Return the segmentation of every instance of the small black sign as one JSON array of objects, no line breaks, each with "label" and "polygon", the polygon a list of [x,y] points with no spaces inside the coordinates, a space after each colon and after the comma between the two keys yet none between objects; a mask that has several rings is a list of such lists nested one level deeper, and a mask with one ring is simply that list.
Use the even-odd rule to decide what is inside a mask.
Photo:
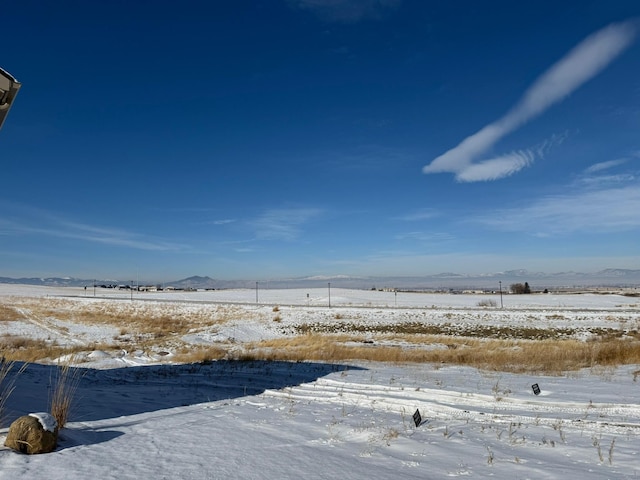
[{"label": "small black sign", "polygon": [[417,408],[415,412],[413,415],[413,419],[416,427],[418,427],[422,422],[422,418],[420,413],[418,409]]},{"label": "small black sign", "polygon": [[533,392],[535,395],[539,395],[541,391],[538,384],[537,383],[532,385]]}]

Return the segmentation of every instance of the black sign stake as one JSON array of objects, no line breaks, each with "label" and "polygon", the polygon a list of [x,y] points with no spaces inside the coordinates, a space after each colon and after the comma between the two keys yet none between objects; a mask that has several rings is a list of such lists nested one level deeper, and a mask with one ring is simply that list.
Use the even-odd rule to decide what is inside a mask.
[{"label": "black sign stake", "polygon": [[532,385],[533,392],[535,395],[539,395],[541,391],[538,384],[537,383]]},{"label": "black sign stake", "polygon": [[422,422],[422,418],[418,408],[413,415],[413,419],[416,427],[418,427]]}]

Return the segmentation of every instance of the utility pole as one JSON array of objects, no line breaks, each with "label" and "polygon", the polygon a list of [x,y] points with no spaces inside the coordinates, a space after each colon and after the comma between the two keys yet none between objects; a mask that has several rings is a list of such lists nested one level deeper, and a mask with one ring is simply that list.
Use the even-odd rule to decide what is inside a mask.
[{"label": "utility pole", "polygon": [[256,281],[256,304],[258,304],[258,283],[260,282]]},{"label": "utility pole", "polygon": [[331,306],[331,300],[330,281],[328,284],[328,303],[329,309]]},{"label": "utility pole", "polygon": [[503,301],[502,292],[501,283],[503,282],[499,281],[499,285],[500,297],[501,308],[503,308]]}]

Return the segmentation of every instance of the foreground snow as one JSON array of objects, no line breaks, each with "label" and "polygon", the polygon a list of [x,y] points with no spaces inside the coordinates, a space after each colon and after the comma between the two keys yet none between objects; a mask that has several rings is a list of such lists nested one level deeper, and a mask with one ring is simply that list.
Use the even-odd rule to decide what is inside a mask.
[{"label": "foreground snow", "polygon": [[[172,365],[153,358],[106,358],[99,352],[92,352],[81,368],[82,377],[70,423],[61,432],[59,449],[48,455],[28,456],[0,448],[0,479],[32,478],[63,479],[203,479],[326,478],[359,479],[473,477],[491,476],[508,479],[607,478],[636,478],[640,473],[640,379],[640,365],[572,372],[556,377],[509,374],[442,365],[394,365],[364,362],[325,363],[250,362],[220,361],[205,365]],[[591,296],[538,296],[522,299],[538,304],[510,304],[506,311],[492,310],[500,322],[519,321],[531,314],[550,321],[610,323],[611,316],[637,326],[640,318],[637,298],[595,295]],[[413,296],[411,302],[389,292],[335,291],[331,297],[332,305],[342,305],[342,314],[382,320],[415,314],[411,308],[421,304],[435,314],[475,315],[478,296]],[[8,421],[26,413],[45,411],[54,366],[33,364],[17,378],[16,388],[7,404]],[[273,303],[280,304],[285,323],[324,313],[312,301],[322,302],[321,291],[312,292],[305,307],[306,291],[273,291]],[[229,328],[248,337],[268,334],[259,317],[248,317]],[[57,290],[2,289],[0,295],[60,295]],[[221,293],[214,301],[252,302],[256,292],[238,291],[224,298]],[[424,421],[416,428],[411,417],[418,408]],[[49,335],[62,334],[54,327],[32,323],[33,328],[47,327]],[[203,298],[185,296],[181,301],[213,301]],[[539,384],[540,395],[533,394],[532,384]],[[197,305],[181,304],[179,308],[201,308]],[[78,339],[91,332],[78,332]]]}]

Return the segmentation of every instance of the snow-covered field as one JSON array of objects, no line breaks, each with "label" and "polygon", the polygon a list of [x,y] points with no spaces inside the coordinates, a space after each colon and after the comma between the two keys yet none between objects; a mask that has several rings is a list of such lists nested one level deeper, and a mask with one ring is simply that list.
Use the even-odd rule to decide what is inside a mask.
[{"label": "snow-covered field", "polygon": [[[438,364],[390,364],[359,361],[337,362],[219,361],[206,364],[175,364],[172,350],[106,351],[88,349],[82,355],[82,376],[70,422],[61,432],[58,450],[50,454],[28,456],[0,447],[0,479],[206,479],[327,478],[358,479],[475,477],[492,476],[505,479],[610,478],[638,478],[640,467],[640,365],[582,370],[557,376],[521,375]],[[131,293],[108,289],[82,289],[0,285],[0,304],[19,305],[24,318],[0,322],[2,333],[83,346],[106,342],[121,334],[115,326],[80,323],[36,314],[28,307],[36,301],[62,300],[66,308],[88,306],[139,312],[159,309],[175,315],[196,316],[223,309],[232,314],[226,322],[196,329],[181,340],[187,344],[238,343],[290,335],[297,324],[343,322],[374,324],[413,322],[459,325],[536,325],[554,329],[571,328],[580,339],[599,329],[637,330],[640,326],[640,298],[618,295],[462,295],[403,293],[333,289]],[[32,363],[17,379],[16,388],[8,400],[0,437],[6,435],[10,421],[20,415],[46,410],[54,365]],[[411,417],[418,408],[423,422],[417,427]],[[540,387],[539,396],[532,392],[534,383]],[[496,306],[482,307],[491,299]]]}]

